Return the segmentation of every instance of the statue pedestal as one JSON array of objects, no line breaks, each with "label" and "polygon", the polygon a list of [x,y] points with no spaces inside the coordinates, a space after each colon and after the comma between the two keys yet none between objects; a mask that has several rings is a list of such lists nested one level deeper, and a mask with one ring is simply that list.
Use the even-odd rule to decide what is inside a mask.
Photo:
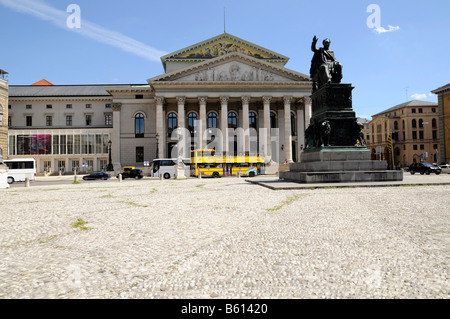
[{"label": "statue pedestal", "polygon": [[174,166],[175,172],[175,179],[186,179],[186,166],[183,164],[178,164]]},{"label": "statue pedestal", "polygon": [[5,189],[10,187],[8,183],[7,184],[8,168],[6,165],[0,164],[0,189]]},{"label": "statue pedestal", "polygon": [[280,178],[286,181],[290,181],[304,183],[327,183],[350,182],[398,181],[403,180],[403,171],[397,171],[387,170],[387,162],[370,160],[371,156],[370,151],[363,147],[324,147],[313,150],[305,151],[300,156],[301,163],[290,163],[290,170],[285,172],[280,172]]}]

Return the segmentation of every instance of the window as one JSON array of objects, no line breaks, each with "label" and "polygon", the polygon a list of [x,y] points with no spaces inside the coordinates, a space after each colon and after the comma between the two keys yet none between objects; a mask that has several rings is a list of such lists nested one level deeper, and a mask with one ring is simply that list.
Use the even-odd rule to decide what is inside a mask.
[{"label": "window", "polygon": [[296,120],[294,113],[291,113],[291,118],[290,116],[291,124],[291,136],[295,136],[297,135],[296,130],[296,123],[295,118]]},{"label": "window", "polygon": [[143,163],[144,161],[144,147],[136,147],[136,163]]},{"label": "window", "polygon": [[66,126],[72,126],[72,115],[67,115],[66,118]]},{"label": "window", "polygon": [[419,128],[423,128],[423,120],[421,119],[419,119]]},{"label": "window", "polygon": [[177,114],[172,112],[168,116],[168,135],[171,136],[174,129],[175,130],[177,127]]},{"label": "window", "polygon": [[85,114],[85,118],[86,126],[92,126],[92,115],[88,115],[90,114],[86,115]]},{"label": "window", "polygon": [[423,131],[419,131],[419,139],[422,140],[424,139],[424,132]]},{"label": "window", "polygon": [[437,130],[433,130],[432,133],[432,138],[433,140],[437,140]]},{"label": "window", "polygon": [[237,127],[237,116],[235,112],[230,112],[228,115],[228,128],[231,128],[236,129]]},{"label": "window", "polygon": [[438,145],[437,144],[433,144],[433,148],[434,150],[438,150]]},{"label": "window", "polygon": [[256,114],[255,112],[250,112],[249,115],[249,128],[254,128],[256,131],[257,127]]},{"label": "window", "polygon": [[417,140],[417,131],[413,131],[412,134],[412,138],[413,140]]},{"label": "window", "polygon": [[52,121],[53,117],[51,116],[46,116],[46,125],[47,127],[52,126]]},{"label": "window", "polygon": [[8,116],[8,127],[10,128],[12,125],[12,117],[10,116]]},{"label": "window", "polygon": [[217,128],[217,114],[213,112],[210,112],[208,115],[208,119],[207,128]]},{"label": "window", "polygon": [[140,113],[137,113],[135,117],[135,137],[138,138],[143,138],[145,133],[145,119],[144,114]]},{"label": "window", "polygon": [[413,128],[417,128],[417,122],[414,118],[412,121],[412,126]]},{"label": "window", "polygon": [[112,108],[112,104],[105,104],[105,108]]},{"label": "window", "polygon": [[277,128],[276,114],[272,112],[270,114],[270,128]]},{"label": "window", "polygon": [[424,145],[420,145],[420,150],[424,150]]},{"label": "window", "polygon": [[412,108],[411,111],[412,113],[416,113],[416,109],[414,108]]},{"label": "window", "polygon": [[105,125],[108,126],[112,126],[112,115],[110,114],[105,114]]},{"label": "window", "polygon": [[52,109],[52,105],[49,104],[47,105],[46,106],[47,109]]},{"label": "window", "polygon": [[432,113],[436,113],[436,108],[433,108],[431,109]]},{"label": "window", "polygon": [[92,107],[92,104],[86,104],[86,108],[89,109],[93,108]]},{"label": "window", "polygon": [[421,108],[419,108],[418,111],[418,113],[423,113],[423,109]]},{"label": "window", "polygon": [[26,126],[30,127],[31,125],[32,127],[32,116],[26,116]]},{"label": "window", "polygon": [[193,112],[192,112],[188,114],[188,129],[192,136],[195,132],[195,131],[197,124],[197,114]]},{"label": "window", "polygon": [[413,145],[413,150],[417,150],[418,149],[417,145]]},{"label": "window", "polygon": [[135,99],[143,99],[144,98],[143,95],[135,95]]},{"label": "window", "polygon": [[12,109],[12,105],[8,105],[8,109]]},{"label": "window", "polygon": [[398,123],[396,120],[394,123],[394,130],[398,130],[399,128],[398,127]]},{"label": "window", "polygon": [[26,109],[32,109],[32,105],[26,105]]},{"label": "window", "polygon": [[436,119],[432,119],[432,128],[437,128],[437,123]]},{"label": "window", "polygon": [[72,104],[66,104],[66,109],[72,109]]}]

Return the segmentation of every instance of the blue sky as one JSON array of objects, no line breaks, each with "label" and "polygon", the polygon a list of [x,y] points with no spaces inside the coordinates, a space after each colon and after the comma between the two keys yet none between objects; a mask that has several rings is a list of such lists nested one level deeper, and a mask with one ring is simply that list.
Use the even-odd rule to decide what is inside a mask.
[{"label": "blue sky", "polygon": [[[145,83],[147,79],[164,73],[159,57],[165,53],[172,52],[223,33],[224,29],[224,7],[226,7],[226,32],[289,57],[288,68],[308,75],[312,56],[310,49],[312,37],[317,34],[320,45],[324,38],[330,38],[337,58],[343,65],[344,83],[353,83],[353,106],[358,116],[367,117],[408,100],[416,99],[437,102],[437,98],[430,91],[449,83],[450,21],[450,2],[445,0],[418,1],[414,0],[378,1],[344,0],[340,1],[252,0],[169,1],[137,0],[120,1],[110,0],[0,0],[2,50],[0,50],[0,68],[10,72],[10,84],[31,84],[44,78],[57,85],[74,84]],[[81,10],[81,29],[70,29],[65,22],[70,14],[66,10],[70,4],[77,4]],[[367,20],[375,11],[366,12],[370,4],[376,4],[380,10],[380,30],[392,30],[388,32],[377,32],[367,24]]]}]

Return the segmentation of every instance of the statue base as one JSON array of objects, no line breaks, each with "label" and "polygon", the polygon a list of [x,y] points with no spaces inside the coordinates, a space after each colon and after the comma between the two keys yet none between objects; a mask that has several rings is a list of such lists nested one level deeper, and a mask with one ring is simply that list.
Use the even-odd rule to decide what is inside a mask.
[{"label": "statue base", "polygon": [[186,165],[182,164],[178,164],[174,166],[175,172],[175,179],[179,180],[182,179],[186,179]]},{"label": "statue base", "polygon": [[289,171],[280,172],[279,178],[287,181],[303,183],[328,183],[351,182],[399,181],[403,180],[403,171],[397,171],[387,170],[387,161],[371,161],[371,155],[369,150],[363,147],[323,147],[312,150],[308,150],[303,152],[300,157],[301,162],[297,163],[291,163]]}]

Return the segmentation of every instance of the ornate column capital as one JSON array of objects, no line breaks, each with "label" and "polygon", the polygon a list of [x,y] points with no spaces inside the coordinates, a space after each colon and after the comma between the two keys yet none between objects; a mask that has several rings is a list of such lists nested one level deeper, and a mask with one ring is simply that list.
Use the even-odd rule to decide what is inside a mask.
[{"label": "ornate column capital", "polygon": [[302,103],[307,104],[311,104],[312,102],[312,101],[311,97],[307,96],[303,96],[305,97],[302,97],[298,100]]},{"label": "ornate column capital", "polygon": [[181,96],[180,97],[176,97],[176,101],[177,99],[178,104],[185,104],[186,98],[187,97]]},{"label": "ornate column capital", "polygon": [[156,103],[161,104],[165,103],[164,102],[164,97],[158,96],[156,96],[155,99]]},{"label": "ornate column capital", "polygon": [[249,104],[248,103],[250,102],[251,98],[250,96],[242,96],[241,98],[243,103]]},{"label": "ornate column capital", "polygon": [[113,111],[121,111],[121,109],[122,103],[113,103],[112,107]]},{"label": "ornate column capital", "polygon": [[286,104],[290,104],[293,98],[292,96],[284,96],[283,99],[285,103]]},{"label": "ornate column capital", "polygon": [[270,103],[272,99],[272,96],[263,96],[262,99],[264,103]]},{"label": "ornate column capital", "polygon": [[208,99],[208,97],[204,96],[202,97],[198,97],[199,102],[202,103],[207,103]]},{"label": "ornate column capital", "polygon": [[221,96],[219,97],[222,105],[223,104],[224,104],[228,103],[229,99],[229,96]]}]

